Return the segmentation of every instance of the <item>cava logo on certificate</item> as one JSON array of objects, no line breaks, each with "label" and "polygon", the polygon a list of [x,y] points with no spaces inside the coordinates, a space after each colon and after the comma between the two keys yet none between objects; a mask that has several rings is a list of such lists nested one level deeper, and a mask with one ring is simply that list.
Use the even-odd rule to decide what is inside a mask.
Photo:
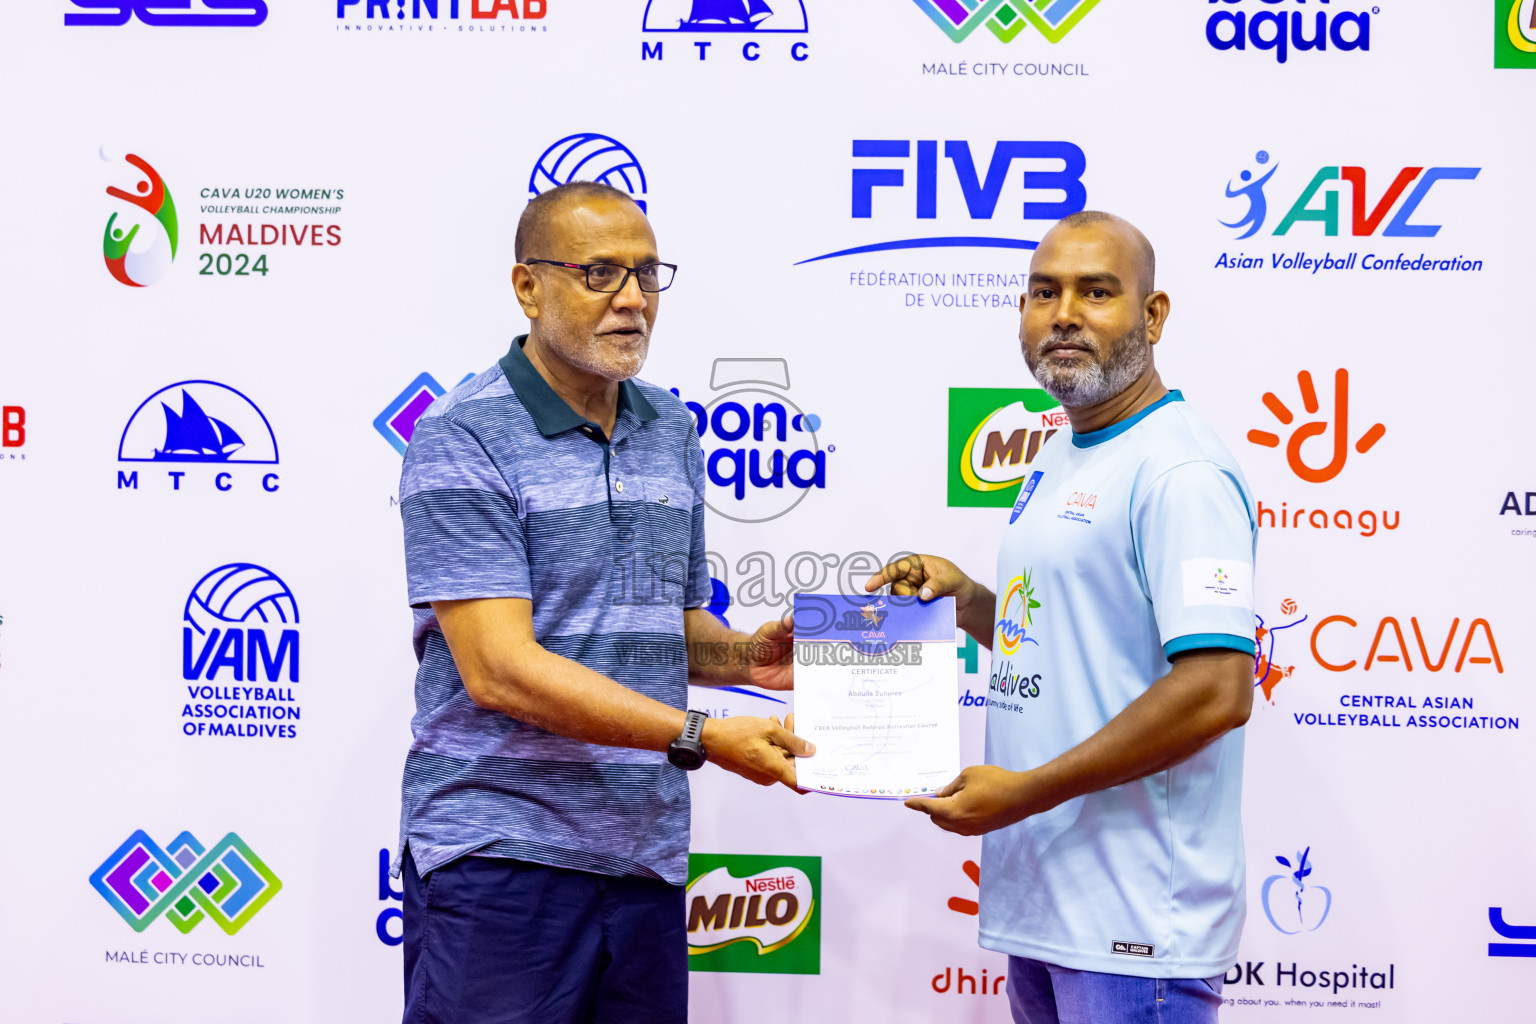
[{"label": "cava logo on certificate", "polygon": [[839,795],[888,799],[935,792],[959,774],[959,722],[956,687],[955,607],[948,596],[924,604],[911,597],[799,594],[795,600],[795,732],[816,745],[817,755],[797,762],[797,781],[803,789]]}]

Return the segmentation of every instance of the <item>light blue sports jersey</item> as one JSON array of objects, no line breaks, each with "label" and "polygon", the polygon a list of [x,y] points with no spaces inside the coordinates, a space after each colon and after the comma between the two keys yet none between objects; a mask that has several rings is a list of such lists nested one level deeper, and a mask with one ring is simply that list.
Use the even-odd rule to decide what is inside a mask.
[{"label": "light blue sports jersey", "polygon": [[[1221,440],[1174,392],[1133,417],[1091,434],[1059,433],[1042,448],[1011,515],[998,556],[997,616],[987,717],[987,762],[1017,771],[1037,767],[1086,740],[1171,669],[1170,654],[1211,647],[1254,652],[1253,569],[1257,532],[1254,508],[1242,473]],[[1245,866],[1240,814],[1244,733],[1239,728],[1166,772],[1075,799],[984,838],[981,883],[980,944],[986,948],[1077,969],[1149,977],[1212,977],[1234,963],[1245,912]]]}]

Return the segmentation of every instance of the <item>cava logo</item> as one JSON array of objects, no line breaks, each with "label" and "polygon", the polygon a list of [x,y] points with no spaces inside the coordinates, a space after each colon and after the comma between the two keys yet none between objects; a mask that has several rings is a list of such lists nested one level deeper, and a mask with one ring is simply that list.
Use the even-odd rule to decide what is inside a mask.
[{"label": "cava logo", "polygon": [[1273,703],[1275,690],[1283,680],[1290,678],[1295,670],[1294,664],[1283,664],[1277,661],[1277,647],[1284,651],[1290,647],[1290,636],[1286,631],[1307,622],[1307,615],[1301,614],[1297,602],[1286,598],[1280,605],[1281,617],[1269,621],[1261,614],[1255,613],[1255,639],[1256,645],[1254,686],[1262,691],[1264,699]]},{"label": "cava logo", "polygon": [[[115,185],[107,187],[106,194],[125,205],[115,207],[106,222],[102,245],[106,267],[114,279],[129,287],[143,287],[156,283],[168,272],[177,253],[179,229],[175,206],[165,181],[149,163],[137,155],[128,154],[122,159],[136,170],[139,179],[131,192]],[[100,154],[102,161],[113,162],[102,149]]]},{"label": "cava logo", "polygon": [[[684,58],[708,61],[717,42],[728,55],[739,48],[740,59],[751,62],[761,60],[765,54],[781,57],[786,54],[795,62],[805,62],[809,55],[809,43],[793,37],[808,34],[809,25],[803,0],[663,0],[647,0],[642,25],[643,32],[681,34],[686,38],[676,40],[672,45],[683,48]],[[664,60],[666,39],[642,41],[642,60]]]},{"label": "cava logo", "polygon": [[1496,68],[1536,68],[1536,0],[1496,0],[1494,17],[1495,63]]},{"label": "cava logo", "polygon": [[915,0],[916,4],[954,42],[964,41],[970,34],[983,25],[1001,42],[1008,44],[1032,25],[1051,43],[1058,43],[1098,4],[1099,0],[975,0]]},{"label": "cava logo", "polygon": [[[1280,64],[1285,64],[1293,52],[1366,51],[1371,50],[1371,17],[1381,11],[1376,5],[1365,11],[1327,10],[1330,0],[1313,0],[1308,10],[1301,9],[1307,0],[1209,0],[1212,5],[1223,4],[1228,6],[1211,14],[1206,26],[1207,41],[1215,50],[1271,52]],[[1339,0],[1340,7],[1347,1]]]},{"label": "cava logo", "polygon": [[[238,488],[274,493],[280,488],[277,472],[242,469],[251,466],[276,466],[279,460],[277,442],[267,418],[249,397],[229,386],[211,380],[187,380],[171,384],[151,394],[134,410],[119,440],[118,463],[164,465],[168,490],[178,492],[211,485],[223,493]],[[139,468],[117,471],[117,489],[139,490]]]},{"label": "cava logo", "polygon": [[282,882],[238,835],[231,832],[211,848],[205,848],[190,831],[181,833],[164,850],[144,831],[139,829],[90,875],[91,884],[134,931],[142,932],[162,914],[184,935],[208,918],[230,936],[239,931],[282,889]]},{"label": "cava logo", "polygon": [[820,974],[820,858],[693,854],[689,858],[690,880],[685,891],[688,908],[687,937],[690,970],[723,972]]},{"label": "cava logo", "polygon": [[1015,504],[1021,485],[1042,445],[1059,429],[1068,425],[1066,413],[1054,399],[1039,389],[950,388],[949,393],[948,474],[948,505],[966,507],[1009,507]]},{"label": "cava logo", "polygon": [[552,188],[575,181],[588,181],[604,184],[629,194],[642,211],[647,211],[647,183],[644,171],[635,155],[622,143],[608,136],[590,132],[570,135],[555,142],[538,158],[529,180],[530,199]]}]

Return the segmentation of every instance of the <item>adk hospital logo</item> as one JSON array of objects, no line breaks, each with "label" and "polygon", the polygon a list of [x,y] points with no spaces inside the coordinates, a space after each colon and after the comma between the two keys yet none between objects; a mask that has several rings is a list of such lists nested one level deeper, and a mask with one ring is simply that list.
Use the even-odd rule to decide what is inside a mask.
[{"label": "adk hospital logo", "polygon": [[190,832],[183,831],[163,849],[142,829],[128,837],[90,876],[90,883],[135,932],[143,932],[161,915],[185,935],[207,918],[230,936],[238,932],[282,889],[282,882],[241,837],[232,832],[208,849]]},{"label": "adk hospital logo", "polygon": [[646,0],[642,23],[641,60],[665,60],[670,40],[674,59],[707,61],[717,52],[724,58],[755,62],[767,58],[802,63],[809,59],[809,24],[804,0]]},{"label": "adk hospital logo", "polygon": [[116,489],[138,491],[141,487],[140,471],[144,472],[143,490],[176,493],[207,491],[273,494],[280,489],[278,443],[267,418],[253,400],[231,386],[210,380],[183,380],[161,388],[142,401],[129,418],[119,439]]},{"label": "adk hospital logo", "polygon": [[1330,889],[1308,881],[1316,868],[1311,859],[1311,848],[1307,847],[1292,857],[1276,856],[1275,861],[1286,869],[1286,873],[1268,876],[1261,890],[1261,903],[1270,924],[1283,935],[1294,935],[1306,931],[1316,931],[1324,924],[1332,907],[1333,897]]},{"label": "adk hospital logo", "polygon": [[691,971],[754,973],[820,974],[820,921],[821,857],[689,854],[689,878],[685,894],[688,910],[686,938]]},{"label": "adk hospital logo", "polygon": [[961,42],[982,26],[1003,43],[1009,43],[1032,26],[1051,43],[1058,43],[1098,5],[1099,0],[913,0],[953,42]]}]

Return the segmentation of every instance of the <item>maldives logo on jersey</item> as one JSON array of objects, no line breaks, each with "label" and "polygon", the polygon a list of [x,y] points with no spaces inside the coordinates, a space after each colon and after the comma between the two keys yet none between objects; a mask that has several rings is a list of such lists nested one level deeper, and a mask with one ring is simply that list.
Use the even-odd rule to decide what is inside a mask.
[{"label": "maldives logo on jersey", "polygon": [[210,848],[205,848],[192,833],[183,831],[164,850],[142,829],[132,834],[89,876],[92,885],[135,932],[142,932],[162,913],[184,935],[206,918],[213,920],[226,934],[234,935],[282,889],[282,882],[233,831]]},{"label": "maldives logo on jersey", "polygon": [[1027,635],[1028,628],[1032,623],[1032,611],[1041,607],[1041,603],[1035,598],[1029,572],[1027,568],[1022,574],[1013,578],[1005,592],[1001,604],[1001,613],[996,627],[998,648],[1006,655],[1015,655],[1026,642],[1038,646],[1038,641]]},{"label": "maldives logo on jersey", "polygon": [[[106,190],[108,195],[128,205],[113,212],[107,220],[103,237],[103,255],[108,270],[117,281],[131,287],[144,287],[159,281],[170,269],[178,249],[178,222],[174,202],[163,178],[147,161],[134,154],[127,154],[123,159],[141,174],[133,193],[111,185]],[[100,154],[102,161],[113,162],[102,148]]]},{"label": "maldives logo on jersey", "polygon": [[978,0],[915,0],[916,4],[955,42],[962,42],[982,24],[1001,42],[1008,44],[1032,24],[1050,43],[1058,43],[1098,4],[1098,0]]}]

